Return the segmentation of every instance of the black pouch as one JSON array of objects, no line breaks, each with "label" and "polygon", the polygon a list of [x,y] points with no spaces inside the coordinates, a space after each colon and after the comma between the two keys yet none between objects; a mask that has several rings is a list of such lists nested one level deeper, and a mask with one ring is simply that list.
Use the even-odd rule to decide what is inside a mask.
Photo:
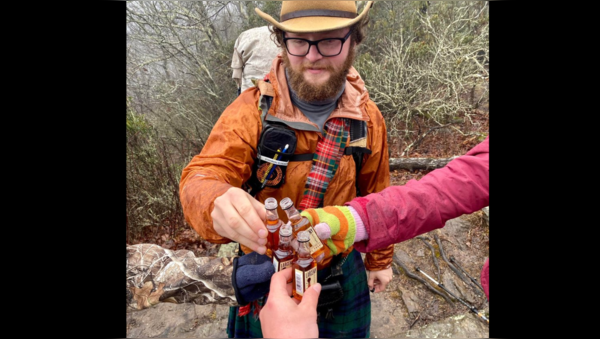
[{"label": "black pouch", "polygon": [[[278,188],[285,183],[285,176],[288,164],[295,151],[297,141],[295,131],[283,125],[274,123],[268,123],[263,129],[257,149],[258,154],[257,159],[254,164],[252,175],[248,182],[251,188],[249,192],[253,196],[259,191],[263,183],[263,179],[267,181],[266,187]],[[287,144],[287,149],[284,148]]]},{"label": "black pouch", "polygon": [[319,296],[317,308],[320,309],[328,308],[335,305],[338,302],[343,299],[344,293],[340,283],[337,279],[335,281],[328,283],[322,284],[321,294]]},{"label": "black pouch", "polygon": [[333,257],[330,267],[332,273],[321,282],[322,287],[317,306],[318,317],[324,314],[326,319],[329,319],[333,317],[333,308],[344,298],[344,293],[339,280],[343,276],[342,266],[345,261],[345,258],[341,254]]}]

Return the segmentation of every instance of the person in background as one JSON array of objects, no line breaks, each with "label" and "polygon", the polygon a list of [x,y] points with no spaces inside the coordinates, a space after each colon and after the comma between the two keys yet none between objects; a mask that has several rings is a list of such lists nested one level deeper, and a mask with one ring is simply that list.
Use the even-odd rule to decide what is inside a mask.
[{"label": "person in background", "polygon": [[238,89],[238,95],[249,87],[253,87],[252,79],[263,79],[265,75],[269,72],[273,60],[279,52],[279,48],[271,38],[271,33],[266,25],[249,29],[242,32],[235,41],[231,65],[232,70],[232,77],[236,82]]},{"label": "person in background", "polygon": [[[238,242],[245,256],[254,251],[264,256],[267,233],[263,201],[270,196],[280,201],[288,196],[299,210],[342,204],[357,197],[357,185],[363,195],[380,191],[390,185],[389,158],[385,121],[379,109],[370,98],[364,82],[353,66],[357,46],[365,39],[365,28],[373,1],[366,2],[359,14],[355,1],[282,1],[279,21],[256,8],[256,13],[268,22],[281,52],[273,61],[267,81],[259,80],[258,85],[243,91],[220,115],[200,154],[193,157],[183,170],[179,186],[180,200],[187,223],[207,241],[220,244]],[[364,257],[350,245],[343,251],[337,252],[318,263],[317,281],[326,287],[325,278],[331,275],[331,262],[340,262],[343,273],[339,280],[344,297],[318,316],[318,337],[369,337],[371,322],[370,291],[382,292],[392,278],[393,245],[370,251]],[[265,188],[252,197],[244,187],[253,174],[253,167],[257,161],[257,147],[264,122],[258,109],[263,93],[271,93],[273,100],[264,121],[277,121],[293,130],[297,141],[292,154],[310,154],[308,161],[290,161],[286,167],[286,174],[268,180]],[[258,314],[268,296],[263,296],[247,304],[231,307],[227,330],[228,337],[263,337]],[[353,155],[345,153],[346,146],[353,146],[356,141],[371,152],[363,155],[361,171],[357,174]],[[353,121],[365,121],[367,138],[353,141],[350,130]],[[287,223],[287,216],[283,210],[277,209],[281,220]],[[270,279],[269,271],[259,275]],[[243,287],[243,291],[260,291]]]},{"label": "person in background", "polygon": [[[342,206],[332,206],[321,208],[304,210],[301,214],[309,217],[319,236],[331,250],[340,250],[351,244],[359,251],[366,252],[410,239],[435,229],[442,228],[448,220],[480,210],[489,205],[489,135],[484,141],[474,147],[465,154],[451,161],[444,167],[428,173],[419,180],[411,180],[402,186],[391,186],[378,193],[356,198]],[[299,304],[290,302],[291,286],[288,286],[287,294],[283,293],[286,283],[282,271],[273,275],[270,281],[270,289],[278,292],[270,295],[261,314],[263,333],[271,337],[311,337],[317,327],[315,312],[310,302]],[[489,258],[487,258],[480,273],[480,281],[489,302]],[[294,318],[304,319],[301,324],[287,318],[285,314],[293,314]],[[345,209],[350,213],[339,213]]]}]

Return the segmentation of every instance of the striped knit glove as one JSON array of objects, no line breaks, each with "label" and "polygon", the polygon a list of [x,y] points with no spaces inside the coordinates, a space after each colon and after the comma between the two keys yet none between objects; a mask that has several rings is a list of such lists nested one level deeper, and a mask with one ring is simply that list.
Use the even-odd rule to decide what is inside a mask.
[{"label": "striped knit glove", "polygon": [[[356,233],[356,225],[355,218],[348,206],[329,206],[327,207],[314,209],[310,208],[301,212],[302,215],[308,218],[325,247],[325,258],[342,253],[354,244]],[[322,227],[324,222],[328,227]]]}]

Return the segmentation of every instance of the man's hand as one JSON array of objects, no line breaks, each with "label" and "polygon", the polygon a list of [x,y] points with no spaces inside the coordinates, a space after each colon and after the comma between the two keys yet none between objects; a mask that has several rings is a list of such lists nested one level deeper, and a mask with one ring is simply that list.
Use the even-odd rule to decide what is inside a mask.
[{"label": "man's hand", "polygon": [[317,283],[309,288],[305,292],[300,303],[292,297],[292,282],[288,284],[287,281],[292,279],[292,269],[288,267],[282,271],[275,273],[271,279],[270,291],[266,303],[261,310],[259,314],[263,336],[265,338],[319,338],[319,333],[317,322],[317,313],[316,309],[321,288],[321,284]]},{"label": "man's hand", "polygon": [[266,215],[264,205],[255,199],[246,192],[240,188],[232,187],[223,194],[215,199],[214,204],[214,208],[211,214],[215,231],[222,236],[237,242],[247,247],[260,254],[266,254],[266,246],[268,232],[265,225]]},{"label": "man's hand", "polygon": [[367,270],[368,283],[368,287],[371,292],[381,292],[385,290],[388,283],[392,280],[393,276],[393,272],[391,267],[383,270],[375,271],[371,271]]}]

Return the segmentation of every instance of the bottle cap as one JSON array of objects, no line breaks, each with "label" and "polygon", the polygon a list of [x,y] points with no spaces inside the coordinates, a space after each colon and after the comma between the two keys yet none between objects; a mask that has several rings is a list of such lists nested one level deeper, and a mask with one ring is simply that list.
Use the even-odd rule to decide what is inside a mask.
[{"label": "bottle cap", "polygon": [[282,236],[291,236],[292,234],[292,228],[290,224],[289,223],[281,226],[279,230],[279,234]]},{"label": "bottle cap", "polygon": [[289,197],[285,197],[287,198],[283,198],[280,202],[280,205],[283,210],[286,210],[293,206],[293,202],[292,201]]},{"label": "bottle cap", "polygon": [[299,231],[296,237],[297,241],[302,242],[308,242],[310,239],[309,233],[306,231]]},{"label": "bottle cap", "polygon": [[277,209],[277,201],[275,198],[271,197],[270,197],[265,200],[265,204],[264,204],[266,209],[269,210],[273,210]]}]

